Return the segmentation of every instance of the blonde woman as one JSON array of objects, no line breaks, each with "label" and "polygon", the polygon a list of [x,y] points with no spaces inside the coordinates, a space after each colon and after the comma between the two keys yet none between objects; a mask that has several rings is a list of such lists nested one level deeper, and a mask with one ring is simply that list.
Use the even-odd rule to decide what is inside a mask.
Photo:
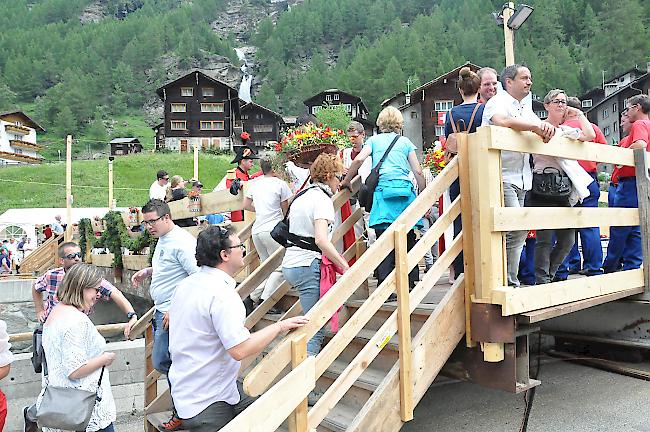
[{"label": "blonde woman", "polygon": [[[422,170],[415,151],[416,147],[408,138],[401,136],[401,132],[403,125],[403,117],[398,109],[388,106],[381,111],[376,122],[381,133],[371,137],[367,140],[360,154],[356,156],[341,187],[347,187],[357,174],[359,168],[367,157],[371,156],[373,169],[388,150],[394,140],[395,144],[386,157],[379,171],[379,182],[375,190],[372,209],[370,215],[369,226],[374,229],[378,239],[416,197],[416,189],[411,180],[410,176],[411,172],[416,178],[418,190],[422,191],[425,187],[425,181]],[[394,254],[392,252],[377,268],[378,286],[391,272],[395,266]],[[409,273],[409,284],[413,288],[419,279],[419,271],[417,266]],[[416,237],[412,226],[407,235],[407,246],[409,250],[414,246]],[[391,300],[396,299],[395,295],[391,296]]]},{"label": "blonde woman", "polygon": [[[116,409],[111,390],[108,369],[104,370],[100,389],[98,384],[102,368],[111,365],[115,357],[113,352],[105,352],[106,342],[97,330],[84,311],[91,309],[100,296],[101,274],[97,268],[89,264],[79,263],[67,270],[58,292],[59,303],[53,309],[44,325],[42,341],[46,359],[48,373],[45,379],[48,385],[81,389],[98,393],[101,398],[96,404],[86,431],[91,432],[114,432],[113,423],[116,418]],[[57,432],[57,429],[43,427],[43,432]],[[37,410],[41,402],[40,396],[37,402]]]}]

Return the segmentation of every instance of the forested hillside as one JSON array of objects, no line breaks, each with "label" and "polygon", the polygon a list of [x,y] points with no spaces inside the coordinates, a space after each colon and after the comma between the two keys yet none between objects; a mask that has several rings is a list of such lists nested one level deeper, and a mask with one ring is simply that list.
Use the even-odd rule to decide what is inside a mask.
[{"label": "forested hillside", "polygon": [[[211,24],[217,20],[238,18],[222,12],[236,4],[243,11],[269,6],[270,0],[0,0],[0,110],[17,106],[27,110],[56,137],[69,132],[98,142],[107,138],[106,124],[118,116],[144,117],[144,108],[156,103],[154,90],[179,70],[203,66],[220,58],[239,65],[233,47],[256,45],[254,100],[273,109],[293,115],[303,112],[302,100],[323,89],[335,87],[360,95],[376,116],[380,101],[404,89],[409,78],[413,88],[466,61],[501,68],[503,64],[503,35],[490,13],[501,8],[503,0],[308,0],[277,17],[261,20],[248,35],[217,34]],[[516,34],[516,60],[528,63],[533,73],[534,91],[540,95],[557,86],[571,93],[579,93],[599,84],[603,73],[608,77],[639,64],[643,69],[650,58],[649,18],[650,0],[528,0],[536,8],[532,16]],[[151,126],[156,118],[145,118]]]}]

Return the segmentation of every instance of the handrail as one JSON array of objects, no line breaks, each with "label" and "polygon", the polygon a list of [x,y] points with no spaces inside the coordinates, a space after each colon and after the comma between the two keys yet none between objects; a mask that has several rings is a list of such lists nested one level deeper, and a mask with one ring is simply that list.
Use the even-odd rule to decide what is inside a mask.
[{"label": "handrail", "polygon": [[[112,324],[97,325],[95,326],[97,330],[100,334],[105,335],[123,332],[125,327],[127,323],[116,323]],[[9,342],[12,343],[28,341],[32,341],[33,332],[22,332],[24,333],[9,334]]]},{"label": "handrail", "polygon": [[[246,377],[244,381],[244,390],[251,395],[256,396],[264,392],[290,361],[290,350],[291,342],[302,336],[310,338],[324,325],[343,303],[372,272],[392,250],[394,226],[401,224],[409,229],[426,213],[442,194],[458,177],[458,161],[455,157],[434,180],[409,206],[386,231],[353,266],[353,271],[346,272],[329,291],[327,296],[323,297],[308,313],[309,321],[306,325],[292,332],[275,347]],[[409,256],[409,267],[413,267],[417,261],[412,261]]]},{"label": "handrail", "polygon": [[57,235],[55,234],[47,240],[31,253],[23,259],[21,266],[21,274],[40,272],[45,265],[55,267],[58,256],[57,252],[59,243],[63,238],[63,234]]}]

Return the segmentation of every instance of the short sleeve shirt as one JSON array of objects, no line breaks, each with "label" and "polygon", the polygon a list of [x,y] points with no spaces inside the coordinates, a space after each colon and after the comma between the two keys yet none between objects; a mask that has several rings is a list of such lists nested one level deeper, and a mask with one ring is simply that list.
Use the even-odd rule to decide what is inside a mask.
[{"label": "short sleeve shirt", "polygon": [[[399,136],[398,140],[386,157],[380,169],[380,183],[382,179],[399,180],[404,180],[411,181],[411,173],[410,166],[408,162],[408,155],[416,149],[415,145],[406,137]],[[372,169],[376,166],[384,155],[393,141],[398,135],[395,133],[383,133],[370,137],[366,142],[363,148],[370,147],[372,151]]]},{"label": "short sleeve shirt", "polygon": [[240,364],[227,351],[250,338],[250,332],[244,325],[246,316],[244,304],[235,289],[236,282],[232,277],[219,269],[203,266],[198,272],[191,275],[180,283],[170,306],[169,347],[172,363],[169,375],[175,408],[181,418],[192,418],[215,402],[222,401],[232,405],[236,404],[240,399],[236,384]]},{"label": "short sleeve shirt", "polygon": [[252,234],[271,231],[279,221],[283,220],[283,215],[281,207],[281,203],[286,201],[293,195],[287,183],[276,177],[270,177],[264,176],[252,181],[246,195],[248,198],[252,199],[255,209],[255,214],[256,218],[252,228]]},{"label": "short sleeve shirt", "polygon": [[[620,146],[624,148],[628,148],[635,142],[641,140],[646,142],[646,151],[650,151],[650,120],[637,120],[632,125],[632,127],[628,136],[629,140],[620,142]],[[630,166],[622,166],[618,172],[618,178],[633,177],[636,175],[635,167]]]},{"label": "short sleeve shirt", "polygon": [[[592,123],[592,127],[596,135],[596,136],[593,142],[608,145],[607,141],[604,135],[598,126]],[[586,161],[580,160],[579,163],[588,173],[597,173],[597,162],[591,161]],[[573,128],[581,128],[579,120],[569,120],[562,124]]]},{"label": "short sleeve shirt", "polygon": [[167,187],[165,186],[160,186],[157,181],[154,181],[150,187],[149,196],[150,199],[159,199],[164,201],[166,196]]}]

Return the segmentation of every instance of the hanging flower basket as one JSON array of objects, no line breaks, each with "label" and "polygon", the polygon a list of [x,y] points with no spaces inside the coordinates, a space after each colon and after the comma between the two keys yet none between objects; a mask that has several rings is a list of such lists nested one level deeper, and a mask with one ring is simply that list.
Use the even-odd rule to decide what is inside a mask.
[{"label": "hanging flower basket", "polygon": [[296,165],[308,168],[321,153],[336,154],[339,149],[349,147],[350,143],[344,131],[327,127],[317,126],[311,124],[294,129],[290,129],[282,141],[276,144],[275,149],[278,153],[281,159],[294,162]]}]

